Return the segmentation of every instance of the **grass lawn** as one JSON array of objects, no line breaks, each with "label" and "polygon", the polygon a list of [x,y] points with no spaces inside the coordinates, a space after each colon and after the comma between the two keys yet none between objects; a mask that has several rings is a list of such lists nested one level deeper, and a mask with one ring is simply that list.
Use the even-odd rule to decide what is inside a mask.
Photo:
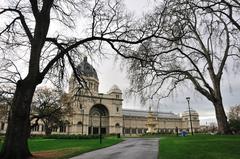
[{"label": "grass lawn", "polygon": [[[119,139],[115,137],[107,137],[102,140],[102,144],[100,144],[99,139],[47,139],[35,138],[29,140],[29,146],[31,151],[36,158],[61,159],[72,157],[82,153],[110,146],[114,144],[116,144],[122,141],[122,139]],[[1,147],[2,142],[0,143],[0,149]]]},{"label": "grass lawn", "polygon": [[159,159],[240,159],[240,136],[220,136],[216,135],[212,136],[205,135],[199,136],[195,135],[197,136],[177,137],[160,137],[159,154]]}]

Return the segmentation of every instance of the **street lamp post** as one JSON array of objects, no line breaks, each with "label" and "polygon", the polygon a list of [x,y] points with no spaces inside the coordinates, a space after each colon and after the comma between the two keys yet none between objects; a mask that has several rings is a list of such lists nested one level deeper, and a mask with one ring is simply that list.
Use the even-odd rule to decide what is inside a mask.
[{"label": "street lamp post", "polygon": [[193,135],[192,121],[191,117],[190,104],[190,97],[186,97],[186,99],[188,103],[189,114],[190,120],[191,134]]},{"label": "street lamp post", "polygon": [[125,128],[124,115],[122,116],[123,120],[123,124],[122,129],[123,136],[125,136]]},{"label": "street lamp post", "polygon": [[160,110],[159,112],[160,108],[160,99],[162,98],[159,98],[157,104],[157,117],[159,121],[158,124],[158,132],[159,134],[161,130],[162,131],[160,122],[161,120],[159,114]]},{"label": "street lamp post", "polygon": [[[101,131],[102,127],[102,116],[100,112],[99,116],[100,114],[99,118],[100,116],[100,121],[99,125],[100,129],[99,133],[100,145],[102,142],[102,129]],[[103,95],[104,94],[100,93],[99,94],[100,98],[99,96],[100,102],[101,105],[102,101]]]},{"label": "street lamp post", "polygon": [[101,132],[102,126],[102,121],[101,123],[102,117],[100,112],[100,145],[102,142],[102,130]]}]

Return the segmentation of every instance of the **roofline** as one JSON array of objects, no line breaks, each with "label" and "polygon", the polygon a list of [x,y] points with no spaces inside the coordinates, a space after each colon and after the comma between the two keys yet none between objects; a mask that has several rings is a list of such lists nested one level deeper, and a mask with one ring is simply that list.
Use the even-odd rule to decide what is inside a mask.
[{"label": "roofline", "polygon": [[[122,109],[122,111],[129,111],[140,112],[144,112],[148,113],[150,111],[145,110],[133,109]],[[156,111],[152,111],[150,112],[157,113],[170,114],[168,113],[174,114],[173,112],[168,112]],[[175,114],[175,115],[176,115],[177,114]]]}]

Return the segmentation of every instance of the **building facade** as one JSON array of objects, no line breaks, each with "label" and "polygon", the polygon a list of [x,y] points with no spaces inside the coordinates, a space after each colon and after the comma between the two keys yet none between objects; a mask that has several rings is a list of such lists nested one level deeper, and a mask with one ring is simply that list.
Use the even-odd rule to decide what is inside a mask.
[{"label": "building facade", "polygon": [[[176,126],[180,132],[180,130],[185,130],[190,131],[190,120],[189,111],[182,112],[182,116],[180,116],[170,112],[159,112],[138,110],[122,109],[122,101],[123,103],[122,91],[114,84],[106,94],[100,93],[98,92],[99,80],[96,71],[88,62],[86,56],[84,59],[77,67],[76,73],[85,80],[85,85],[81,86],[73,74],[69,81],[69,91],[65,94],[64,105],[70,106],[73,112],[63,117],[68,123],[64,126],[62,126],[55,130],[53,130],[53,133],[73,134],[100,134],[100,130],[102,134],[142,134],[148,132],[151,124],[151,131],[162,133],[172,133],[176,131]],[[197,112],[191,109],[191,115],[193,131],[198,131],[200,127],[199,122],[199,116]],[[32,130],[32,133],[39,134],[44,134],[44,126],[41,124]],[[1,128],[0,133],[5,133],[7,122],[2,120],[0,123],[5,126],[0,127]]]}]

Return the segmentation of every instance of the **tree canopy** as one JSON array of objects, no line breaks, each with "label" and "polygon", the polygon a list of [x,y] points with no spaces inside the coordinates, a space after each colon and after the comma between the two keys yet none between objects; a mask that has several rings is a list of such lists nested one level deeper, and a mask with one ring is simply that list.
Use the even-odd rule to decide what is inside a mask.
[{"label": "tree canopy", "polygon": [[228,114],[230,127],[231,129],[234,133],[238,133],[239,135],[240,131],[240,105],[238,105],[230,107],[229,113]]},{"label": "tree canopy", "polygon": [[48,88],[39,88],[41,89],[37,89],[34,95],[32,104],[31,113],[31,128],[33,128],[39,125],[40,121],[43,123],[45,129],[45,133],[46,135],[50,135],[53,129],[63,125],[66,124],[65,121],[64,116],[66,116],[72,112],[71,107],[70,109],[69,105],[64,105],[62,99],[64,94],[60,91]]}]

